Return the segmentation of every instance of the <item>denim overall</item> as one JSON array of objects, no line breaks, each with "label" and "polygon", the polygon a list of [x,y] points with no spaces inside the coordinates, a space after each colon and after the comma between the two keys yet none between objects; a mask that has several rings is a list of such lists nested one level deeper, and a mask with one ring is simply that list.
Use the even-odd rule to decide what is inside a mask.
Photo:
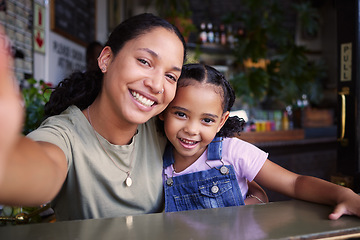
[{"label": "denim overall", "polygon": [[[208,146],[208,161],[221,161],[222,165],[218,167],[214,167],[206,170],[174,177],[165,175],[164,190],[165,188],[165,212],[170,212],[223,207],[244,205],[244,201],[238,184],[234,169],[232,165],[225,165],[222,161],[222,138],[216,137]],[[173,154],[173,148],[171,144],[168,144],[165,150],[163,158],[163,167],[164,169],[174,163]]]}]

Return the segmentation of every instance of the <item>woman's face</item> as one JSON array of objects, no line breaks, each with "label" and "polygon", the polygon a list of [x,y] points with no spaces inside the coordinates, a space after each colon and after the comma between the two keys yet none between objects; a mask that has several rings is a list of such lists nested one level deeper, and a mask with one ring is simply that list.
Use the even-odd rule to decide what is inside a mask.
[{"label": "woman's face", "polygon": [[106,67],[104,74],[104,82],[101,95],[102,99],[105,99],[105,107],[111,107],[121,121],[138,124],[143,123],[163,111],[175,95],[177,80],[180,76],[184,57],[184,50],[183,45],[175,33],[163,28],[158,27],[126,43],[116,56],[113,55],[109,47],[104,48],[100,56],[99,65],[100,68]]}]

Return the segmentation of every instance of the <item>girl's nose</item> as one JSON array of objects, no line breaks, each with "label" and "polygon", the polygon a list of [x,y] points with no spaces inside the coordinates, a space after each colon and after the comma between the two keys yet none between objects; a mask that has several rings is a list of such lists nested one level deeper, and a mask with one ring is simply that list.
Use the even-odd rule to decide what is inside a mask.
[{"label": "girl's nose", "polygon": [[194,121],[188,121],[184,129],[185,132],[190,135],[197,135],[199,133],[199,129],[198,124]]}]

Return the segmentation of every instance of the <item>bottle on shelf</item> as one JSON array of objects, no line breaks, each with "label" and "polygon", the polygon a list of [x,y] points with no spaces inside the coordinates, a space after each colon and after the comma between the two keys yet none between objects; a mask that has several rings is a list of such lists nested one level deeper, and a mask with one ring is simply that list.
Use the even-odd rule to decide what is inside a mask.
[{"label": "bottle on shelf", "polygon": [[214,43],[214,35],[213,26],[211,22],[210,21],[207,25],[207,42],[211,44]]},{"label": "bottle on shelf", "polygon": [[227,43],[230,48],[234,48],[234,39],[233,30],[231,25],[228,25],[227,32]]},{"label": "bottle on shelf", "polygon": [[220,43],[220,33],[219,29],[217,25],[214,25],[214,43],[217,45],[221,44]]},{"label": "bottle on shelf", "polygon": [[207,39],[206,26],[207,25],[203,22],[202,24],[201,22],[200,29],[200,33],[199,35],[200,41],[202,44],[206,43]]},{"label": "bottle on shelf", "polygon": [[289,130],[289,123],[288,112],[286,111],[283,112],[282,121],[282,130]]},{"label": "bottle on shelf", "polygon": [[222,24],[220,26],[220,41],[221,45],[225,46],[227,43],[227,39],[225,30],[225,26],[226,25]]}]

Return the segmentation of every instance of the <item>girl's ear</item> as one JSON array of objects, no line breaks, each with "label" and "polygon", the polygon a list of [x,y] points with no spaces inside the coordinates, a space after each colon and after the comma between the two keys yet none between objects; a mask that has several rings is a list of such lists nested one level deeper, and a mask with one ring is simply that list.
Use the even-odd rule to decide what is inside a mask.
[{"label": "girl's ear", "polygon": [[158,115],[158,118],[162,121],[164,121],[164,111],[162,112]]},{"label": "girl's ear", "polygon": [[97,60],[98,60],[98,65],[102,72],[105,73],[107,70],[112,58],[113,54],[111,48],[109,46],[105,46],[107,47],[104,47],[99,56]]},{"label": "girl's ear", "polygon": [[218,133],[220,130],[223,126],[229,117],[230,112],[229,111],[225,111],[227,112],[223,113],[222,118],[221,116],[220,124],[217,130]]}]

